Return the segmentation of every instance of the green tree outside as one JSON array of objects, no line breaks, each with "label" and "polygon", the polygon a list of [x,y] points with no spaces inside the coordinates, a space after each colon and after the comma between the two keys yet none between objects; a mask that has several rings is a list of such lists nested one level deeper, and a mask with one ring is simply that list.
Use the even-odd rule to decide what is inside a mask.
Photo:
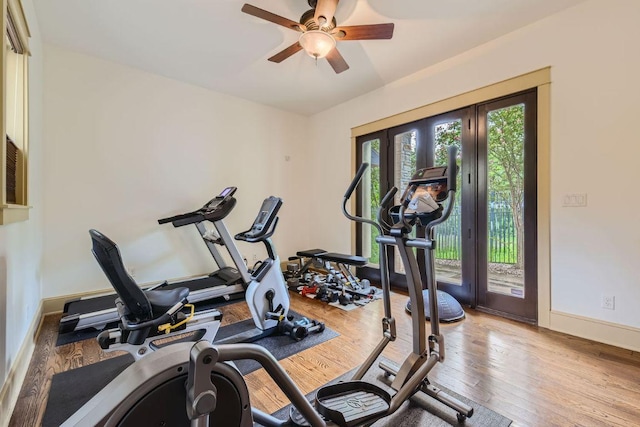
[{"label": "green tree outside", "polygon": [[[487,117],[488,123],[488,182],[490,194],[490,222],[489,226],[492,240],[489,245],[489,261],[513,264],[518,268],[523,268],[524,223],[523,225],[524,194],[524,105],[521,104],[490,112]],[[436,257],[440,259],[460,260],[459,222],[461,193],[457,191],[455,203],[458,208],[454,211],[450,220],[438,227],[437,231],[443,239],[439,243]],[[435,133],[434,159],[437,166],[447,164],[448,146],[453,145],[459,147],[457,165],[461,165],[461,146],[462,122],[458,120],[436,126]],[[379,165],[371,165],[371,216],[375,221],[380,202],[380,174]],[[371,263],[379,262],[378,246],[375,240],[379,232],[371,227]],[[376,140],[371,143],[371,151],[380,152],[380,141]],[[460,175],[458,175],[458,188],[460,188]],[[415,160],[414,152],[411,159]]]}]

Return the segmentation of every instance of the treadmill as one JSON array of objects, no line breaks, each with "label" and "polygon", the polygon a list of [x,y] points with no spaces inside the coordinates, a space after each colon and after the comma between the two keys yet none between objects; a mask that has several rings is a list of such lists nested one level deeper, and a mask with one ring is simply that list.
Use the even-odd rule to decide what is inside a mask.
[{"label": "treadmill", "polygon": [[[190,303],[197,304],[222,299],[227,301],[244,298],[246,286],[239,271],[235,267],[227,266],[216,246],[224,246],[230,254],[238,252],[233,240],[225,239],[229,234],[223,221],[235,207],[236,200],[233,196],[237,187],[227,187],[221,193],[198,210],[157,220],[159,224],[172,223],[174,227],[181,227],[187,225],[194,224],[219,268],[218,270],[210,274],[179,281],[165,281],[145,289],[171,289],[179,287],[187,287],[190,291],[188,299]],[[111,323],[117,323],[119,319],[115,304],[116,293],[107,293],[102,295],[74,299],[65,302],[63,313],[59,326],[59,333],[64,334],[91,328],[101,330]],[[213,223],[215,229],[206,229],[205,220]]]}]

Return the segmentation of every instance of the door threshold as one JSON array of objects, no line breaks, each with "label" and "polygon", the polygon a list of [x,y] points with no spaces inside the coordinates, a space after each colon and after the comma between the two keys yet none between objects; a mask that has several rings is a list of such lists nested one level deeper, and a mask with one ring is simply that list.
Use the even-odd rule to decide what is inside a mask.
[{"label": "door threshold", "polygon": [[532,319],[528,318],[497,310],[478,305],[474,308],[478,311],[494,315],[523,323],[525,323],[536,326],[538,325],[537,319]]}]

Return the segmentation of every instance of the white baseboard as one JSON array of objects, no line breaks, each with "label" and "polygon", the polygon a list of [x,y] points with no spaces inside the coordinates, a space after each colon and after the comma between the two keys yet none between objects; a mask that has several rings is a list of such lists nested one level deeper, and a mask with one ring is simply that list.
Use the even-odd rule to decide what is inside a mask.
[{"label": "white baseboard", "polygon": [[568,334],[633,351],[640,352],[640,329],[628,326],[561,312],[551,311],[549,329]]},{"label": "white baseboard", "polygon": [[[115,294],[115,290],[111,287],[107,288],[53,297],[44,298],[42,301],[44,315],[62,312],[64,308],[65,302],[81,298],[87,298],[111,294]],[[201,273],[203,274],[174,278],[170,279],[169,283],[173,283],[181,281],[190,280],[208,275],[210,273]],[[154,281],[152,282],[140,283],[139,286],[144,289],[158,284],[162,281]]]},{"label": "white baseboard", "polygon": [[23,383],[34,351],[39,329],[42,323],[43,317],[43,304],[41,302],[33,318],[24,340],[15,358],[14,362],[11,366],[7,377],[0,391],[0,426],[4,427],[8,426]]}]

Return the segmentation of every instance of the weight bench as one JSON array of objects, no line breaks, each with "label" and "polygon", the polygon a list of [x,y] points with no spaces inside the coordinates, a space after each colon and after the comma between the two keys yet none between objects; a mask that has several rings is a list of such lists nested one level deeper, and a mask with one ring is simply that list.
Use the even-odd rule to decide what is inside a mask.
[{"label": "weight bench", "polygon": [[311,260],[316,259],[343,265],[350,265],[358,267],[365,266],[368,262],[366,258],[359,256],[349,255],[326,251],[321,249],[310,249],[312,250],[298,251],[296,255],[302,258],[308,258]]},{"label": "weight bench", "polygon": [[[368,280],[361,281],[354,275],[350,271],[349,266],[362,267],[366,265],[368,260],[363,257],[332,252],[328,252],[322,249],[309,249],[311,250],[298,251],[295,257],[288,258],[290,261],[307,259],[305,263],[301,263],[299,270],[296,272],[298,277],[303,277],[311,267],[325,271],[335,279],[339,285],[345,286],[352,292],[364,295],[369,295],[371,290]],[[332,267],[331,263],[335,264],[336,268]]]}]

